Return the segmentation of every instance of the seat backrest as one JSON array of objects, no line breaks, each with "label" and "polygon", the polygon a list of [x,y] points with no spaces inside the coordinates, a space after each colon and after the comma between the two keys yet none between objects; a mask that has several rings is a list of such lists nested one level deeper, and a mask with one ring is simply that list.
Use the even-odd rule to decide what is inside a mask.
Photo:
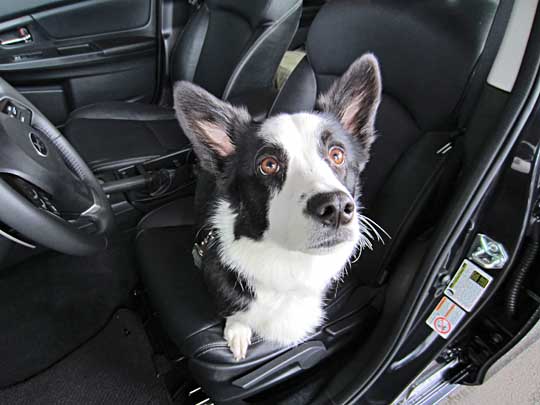
[{"label": "seat backrest", "polygon": [[316,107],[316,97],[326,90],[336,78],[343,74],[351,63],[365,52],[372,52],[379,59],[383,82],[383,95],[376,122],[376,130],[380,135],[371,151],[371,159],[363,173],[362,202],[368,215],[386,229],[392,238],[383,246],[376,244],[373,252],[365,252],[357,265],[359,277],[369,284],[380,277],[381,268],[388,264],[388,257],[423,218],[427,203],[441,197],[440,189],[450,190],[449,182],[456,177],[461,156],[457,146],[449,153],[440,153],[441,148],[451,140],[457,129],[458,113],[471,76],[481,55],[498,5],[491,0],[443,1],[416,0],[404,2],[397,0],[334,0],[323,7],[314,21],[308,34],[306,56],[293,72],[275,101],[271,113],[309,111]]},{"label": "seat backrest", "polygon": [[277,67],[297,28],[302,8],[302,0],[251,0],[247,1],[229,0],[205,0],[192,16],[172,51],[171,60],[171,81],[186,80],[193,82],[209,91],[218,97],[225,99],[249,91],[270,87]]}]

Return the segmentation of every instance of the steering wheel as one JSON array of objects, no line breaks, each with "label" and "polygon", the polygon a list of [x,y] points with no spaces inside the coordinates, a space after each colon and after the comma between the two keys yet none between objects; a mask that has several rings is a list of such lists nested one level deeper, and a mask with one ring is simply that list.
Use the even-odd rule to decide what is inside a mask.
[{"label": "steering wheel", "polygon": [[[74,255],[88,255],[105,248],[107,244],[107,235],[113,227],[113,215],[110,204],[97,179],[82,158],[50,121],[34,106],[4,80],[0,78],[0,221],[25,237],[45,247],[64,253]],[[4,232],[4,236],[11,236]]]}]

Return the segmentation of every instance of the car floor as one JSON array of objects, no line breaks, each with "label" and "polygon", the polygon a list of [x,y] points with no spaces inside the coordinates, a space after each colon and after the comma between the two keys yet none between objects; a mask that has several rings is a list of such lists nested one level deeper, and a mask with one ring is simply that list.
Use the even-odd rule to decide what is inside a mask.
[{"label": "car floor", "polygon": [[519,343],[514,347],[490,369],[485,382],[479,386],[464,386],[457,389],[447,398],[439,405],[467,405],[486,404],[509,405],[519,404],[528,405],[535,405],[540,404],[540,369],[538,365],[540,361],[540,324],[537,324],[529,334]]},{"label": "car floor", "polygon": [[0,403],[8,405],[38,404],[62,404],[66,405],[85,404],[170,404],[171,400],[163,382],[157,378],[152,358],[153,352],[141,322],[135,313],[126,309],[120,309],[114,315],[105,328],[85,344],[45,371],[27,381],[0,391]]},{"label": "car floor", "polygon": [[[0,357],[1,361],[0,388],[2,395],[8,395],[4,388],[13,387],[16,392],[18,384],[41,373],[85,343],[103,329],[118,308],[125,307],[136,281],[135,264],[131,237],[124,240],[115,241],[109,249],[90,258],[74,257],[48,252],[29,259],[22,263],[0,271]],[[0,399],[0,403],[10,403]]]}]

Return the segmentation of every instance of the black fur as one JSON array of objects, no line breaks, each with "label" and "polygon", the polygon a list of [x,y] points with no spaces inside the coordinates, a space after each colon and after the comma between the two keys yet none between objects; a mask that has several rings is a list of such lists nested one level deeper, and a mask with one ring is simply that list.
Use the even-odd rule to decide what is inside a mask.
[{"label": "black fur", "polygon": [[[256,135],[252,134],[249,140],[241,144],[228,169],[227,177],[221,188],[234,211],[238,214],[235,225],[235,239],[244,236],[256,240],[260,239],[268,226],[267,214],[270,197],[272,193],[279,191],[286,178],[286,168],[287,158],[285,152],[278,148],[271,145],[265,145],[264,141]],[[276,176],[263,176],[258,169],[260,162],[267,156],[276,156],[280,161],[282,166]]]},{"label": "black fur", "polygon": [[219,315],[225,317],[231,315],[236,312],[246,309],[255,296],[249,287],[245,279],[238,273],[227,268],[221,263],[219,259],[217,246],[214,246],[208,250],[204,260],[203,272],[206,284],[210,293],[213,297],[217,307],[217,311]]}]

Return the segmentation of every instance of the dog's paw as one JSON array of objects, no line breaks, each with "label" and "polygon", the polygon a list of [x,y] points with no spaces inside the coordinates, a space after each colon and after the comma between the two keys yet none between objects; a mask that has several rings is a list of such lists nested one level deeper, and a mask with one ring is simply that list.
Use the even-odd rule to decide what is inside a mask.
[{"label": "dog's paw", "polygon": [[235,360],[238,361],[244,359],[246,356],[248,347],[251,343],[252,331],[250,327],[240,322],[227,318],[224,333],[224,337],[227,342]]}]

